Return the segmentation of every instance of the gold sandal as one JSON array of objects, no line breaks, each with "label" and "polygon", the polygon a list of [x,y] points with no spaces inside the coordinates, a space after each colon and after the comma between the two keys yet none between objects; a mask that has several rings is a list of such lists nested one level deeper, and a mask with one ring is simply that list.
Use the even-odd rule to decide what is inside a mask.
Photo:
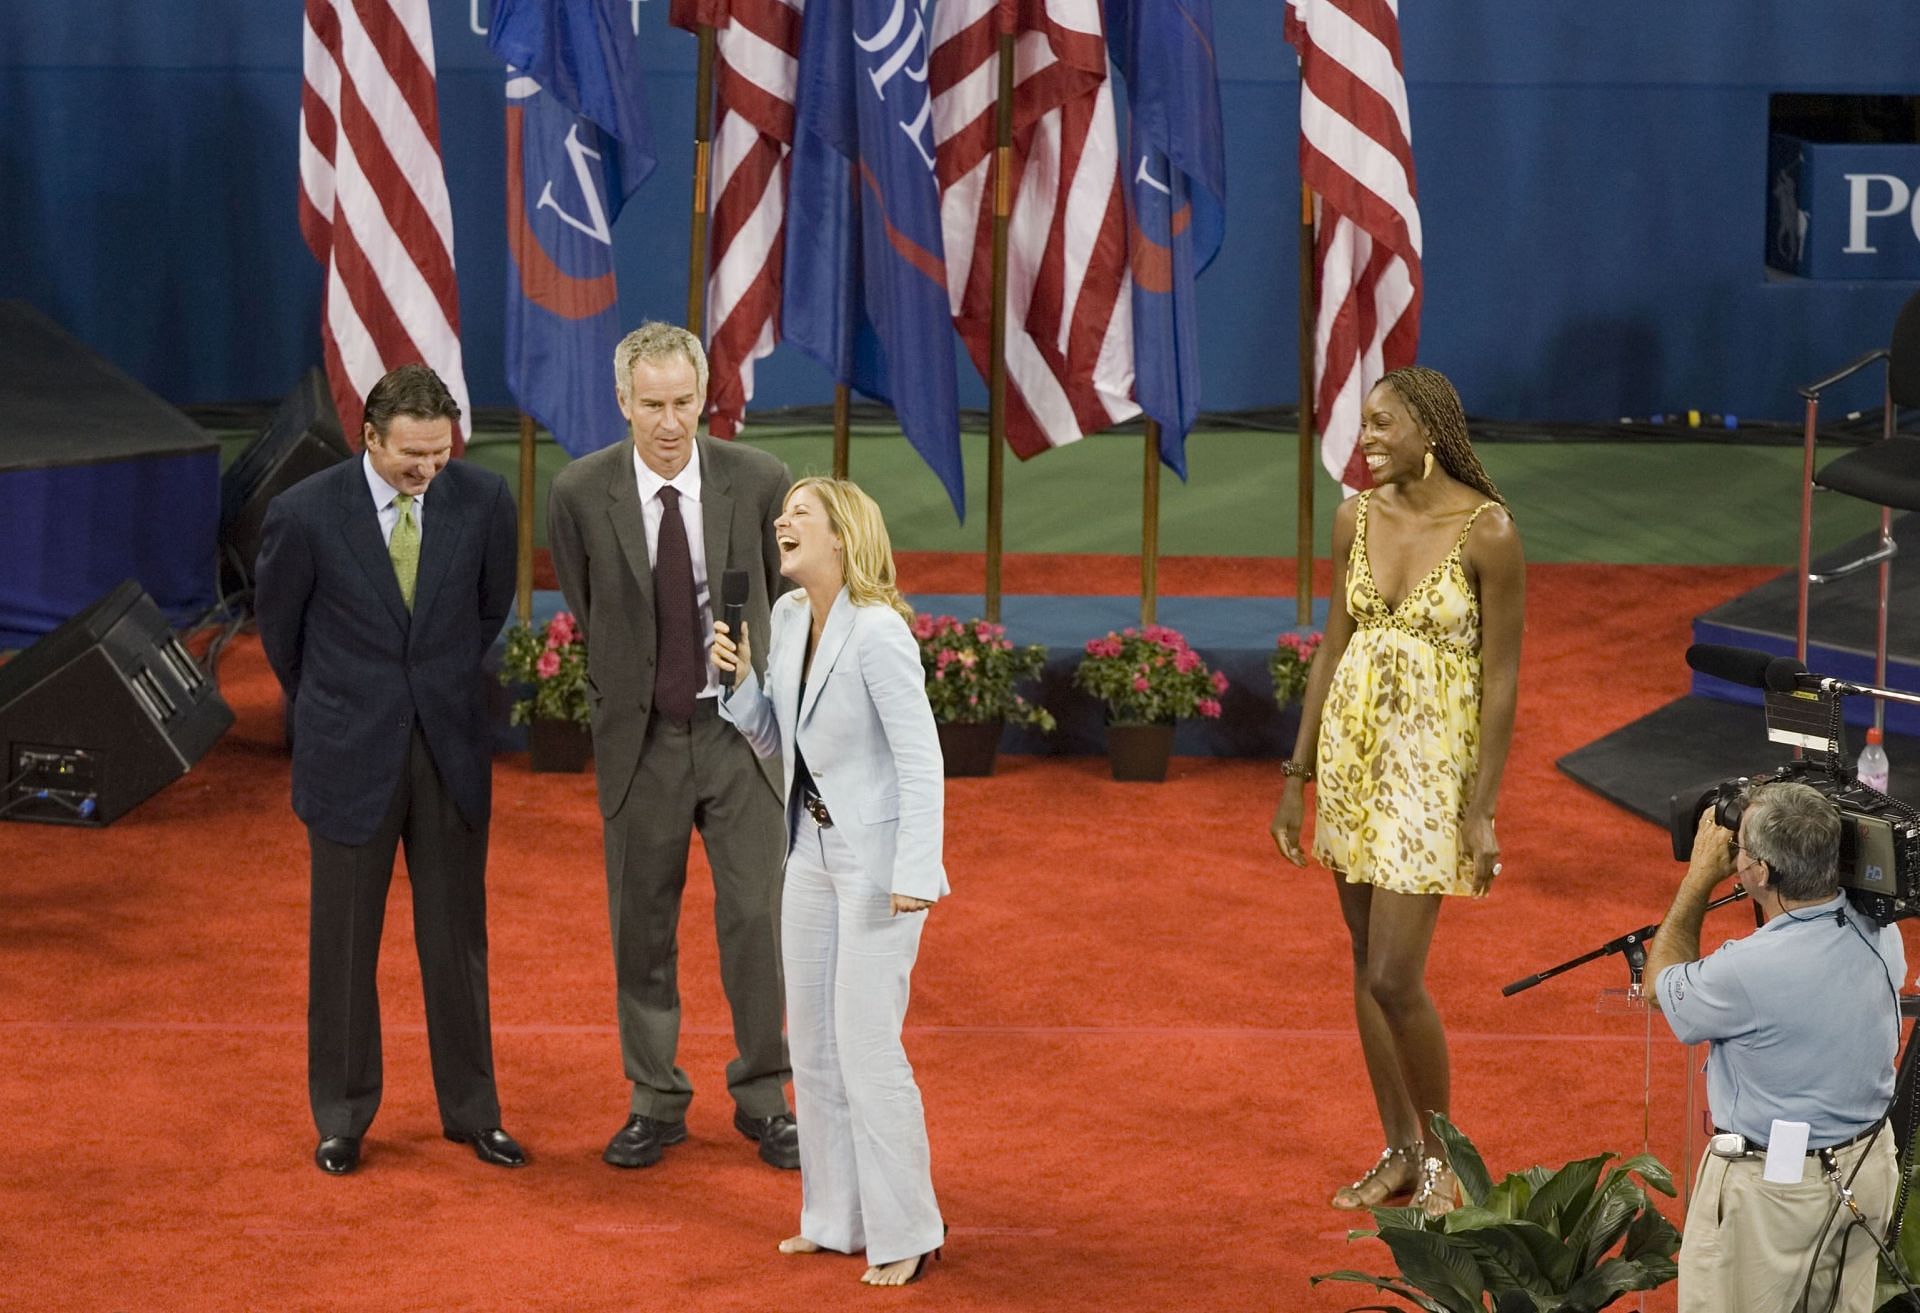
[{"label": "gold sandal", "polygon": [[1409,1206],[1419,1209],[1425,1220],[1438,1221],[1463,1203],[1459,1181],[1448,1163],[1433,1157],[1425,1157],[1420,1164],[1420,1179]]},{"label": "gold sandal", "polygon": [[[1336,1191],[1330,1201],[1331,1206],[1345,1211],[1357,1211],[1377,1207],[1398,1196],[1405,1195],[1419,1183],[1418,1168],[1423,1148],[1420,1140],[1407,1145],[1383,1149],[1373,1166],[1356,1181]],[[1386,1178],[1397,1163],[1404,1163],[1415,1168],[1415,1181],[1405,1185],[1392,1185]]]}]

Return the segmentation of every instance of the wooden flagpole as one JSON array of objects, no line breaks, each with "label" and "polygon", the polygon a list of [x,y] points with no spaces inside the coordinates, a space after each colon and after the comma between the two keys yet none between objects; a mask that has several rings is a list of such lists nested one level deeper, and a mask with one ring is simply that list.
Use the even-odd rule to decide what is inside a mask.
[{"label": "wooden flagpole", "polygon": [[1160,426],[1156,420],[1149,418],[1145,422],[1141,567],[1141,599],[1140,616],[1142,625],[1155,623],[1157,614],[1157,571],[1159,548]]},{"label": "wooden flagpole", "polygon": [[848,387],[843,384],[837,384],[835,390],[833,416],[833,476],[838,479],[846,479],[848,475],[850,456],[850,395]]},{"label": "wooden flagpole", "polygon": [[1011,30],[1002,30],[998,38],[998,94],[996,112],[996,146],[992,168],[993,203],[992,260],[986,549],[985,620],[997,624],[1001,616],[1004,458],[1006,397],[1006,334],[1009,225],[1011,205],[1011,166],[1015,39]]},{"label": "wooden flagpole", "polygon": [[705,341],[704,311],[708,223],[708,199],[713,117],[713,73],[717,46],[715,28],[702,23],[698,29],[698,59],[696,85],[695,153],[690,236],[688,305],[686,327]]},{"label": "wooden flagpole", "polygon": [[533,589],[534,505],[536,482],[535,441],[535,423],[530,415],[522,411],[519,415],[519,461],[517,566],[516,570],[518,615],[521,625],[531,625],[531,597]]},{"label": "wooden flagpole", "polygon": [[1296,623],[1302,626],[1311,624],[1313,604],[1315,449],[1314,405],[1315,401],[1316,305],[1314,197],[1310,188],[1302,183],[1299,237],[1299,399],[1297,468],[1296,601]]}]

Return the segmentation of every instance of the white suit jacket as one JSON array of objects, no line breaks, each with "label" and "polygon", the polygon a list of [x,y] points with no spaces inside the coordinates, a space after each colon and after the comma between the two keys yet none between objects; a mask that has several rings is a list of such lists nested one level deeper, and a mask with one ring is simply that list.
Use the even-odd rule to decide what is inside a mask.
[{"label": "white suit jacket", "polygon": [[855,606],[844,588],[833,603],[806,676],[804,697],[798,696],[811,612],[804,590],[795,589],[777,601],[771,611],[764,687],[751,675],[721,701],[720,713],[742,732],[760,757],[781,757],[789,832],[799,803],[794,786],[794,745],[798,741],[819,795],[876,891],[934,901],[949,891],[943,865],[944,772],[937,732],[926,694],[919,649],[905,621],[887,605]]}]

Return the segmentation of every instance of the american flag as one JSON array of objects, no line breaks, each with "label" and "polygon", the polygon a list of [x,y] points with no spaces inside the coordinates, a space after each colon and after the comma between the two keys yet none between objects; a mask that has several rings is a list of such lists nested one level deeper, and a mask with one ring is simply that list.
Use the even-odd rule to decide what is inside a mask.
[{"label": "american flag", "polygon": [[793,142],[797,61],[804,0],[674,0],[670,21],[681,27],[716,27],[717,116],[712,151],[710,257],[708,298],[709,429],[717,437],[736,435],[753,392],[754,361],[771,354],[778,339],[783,263],[787,161]]},{"label": "american flag", "polygon": [[1008,270],[1008,441],[1023,459],[1133,416],[1133,351],[1125,203],[1121,187],[1119,143],[1099,0],[938,0],[929,70],[950,300],[957,327],[983,377],[990,371],[992,203],[987,184],[995,138],[998,34],[1006,23],[1015,31],[1014,137]]},{"label": "american flag", "polygon": [[461,356],[451,208],[440,156],[435,68],[428,0],[305,0],[300,156],[299,224],[308,245],[326,271],[321,332],[327,376],[343,428],[357,444],[364,398],[385,371],[402,364],[421,361],[438,372],[467,417],[471,414]]},{"label": "american flag", "polygon": [[1287,35],[1301,57],[1301,175],[1317,197],[1316,252],[1318,295],[1314,408],[1324,466],[1348,488],[1366,487],[1371,483],[1358,442],[1361,407],[1366,393],[1385,372],[1415,362],[1422,291],[1420,218],[1417,208],[1406,89],[1400,51],[1396,0],[1288,0]]}]

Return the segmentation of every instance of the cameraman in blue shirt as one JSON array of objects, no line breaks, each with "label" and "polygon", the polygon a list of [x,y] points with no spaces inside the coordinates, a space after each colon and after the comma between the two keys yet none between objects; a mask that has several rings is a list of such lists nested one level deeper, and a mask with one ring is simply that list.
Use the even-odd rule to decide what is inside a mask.
[{"label": "cameraman in blue shirt", "polygon": [[[1899,1036],[1898,986],[1906,970],[1901,938],[1892,926],[1876,927],[1849,906],[1837,883],[1841,821],[1832,803],[1804,783],[1774,783],[1752,790],[1735,836],[1716,822],[1711,806],[1702,814],[1686,875],[1648,951],[1645,972],[1653,982],[1652,999],[1683,1043],[1707,1042],[1708,1099],[1717,1133],[1700,1165],[1679,1253],[1679,1313],[1797,1313],[1806,1310],[1871,1313],[1878,1249],[1840,1199],[1843,1186],[1879,1236],[1884,1236],[1897,1183],[1896,1153],[1886,1115],[1894,1089]],[[1712,890],[1729,875],[1736,876],[1768,919],[1763,927],[1700,959],[1699,931]],[[1768,1145],[1779,1121],[1807,1124],[1806,1150],[1775,1166],[1800,1174],[1795,1184],[1763,1180]]]}]

